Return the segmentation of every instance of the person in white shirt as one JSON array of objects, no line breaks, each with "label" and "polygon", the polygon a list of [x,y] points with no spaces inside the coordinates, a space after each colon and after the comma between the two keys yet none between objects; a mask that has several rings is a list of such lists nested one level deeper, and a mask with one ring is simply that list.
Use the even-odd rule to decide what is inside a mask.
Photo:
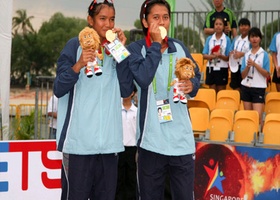
[{"label": "person in white shirt", "polygon": [[48,108],[49,124],[49,139],[56,139],[57,122],[57,110],[58,98],[54,95],[52,95],[48,102]]},{"label": "person in white shirt", "polygon": [[225,27],[224,22],[222,17],[218,16],[217,18],[216,16],[214,23],[214,27],[215,33],[207,38],[202,54],[204,59],[208,60],[207,64],[206,75],[206,84],[209,85],[209,88],[215,89],[216,93],[221,90],[226,89],[226,86],[228,82],[228,63],[231,42],[229,37],[223,32]]},{"label": "person in white shirt", "polygon": [[250,29],[248,36],[252,47],[247,53],[246,53],[242,60],[241,73],[243,79],[241,83],[241,99],[243,102],[245,110],[256,110],[259,114],[260,124],[262,128],[262,116],[264,108],[265,96],[265,91],[267,87],[267,79],[270,75],[269,70],[270,72],[270,63],[268,53],[260,46],[262,39],[262,35],[260,29],[256,27]]},{"label": "person in white shirt", "polygon": [[122,105],[122,112],[123,134],[123,143],[125,147],[125,151],[120,153],[119,152],[118,169],[118,181],[116,195],[116,200],[136,200],[137,193],[136,168],[136,154],[137,150],[136,141],[136,129],[137,107],[133,103],[132,99],[137,92],[136,86],[133,92],[128,98],[123,98]]},{"label": "person in white shirt", "polygon": [[279,93],[280,91],[280,32],[278,32],[274,34],[273,38],[269,47],[269,48],[272,53],[272,60],[274,64],[274,70],[272,82],[274,82],[276,84],[276,88]]},{"label": "person in white shirt", "polygon": [[241,83],[242,79],[240,70],[241,66],[241,61],[247,51],[248,52],[250,49],[250,42],[248,38],[248,33],[250,29],[250,22],[247,18],[244,18],[240,19],[238,24],[240,35],[233,40],[231,45],[230,60],[231,58],[231,57],[235,60],[237,69],[233,69],[233,65],[232,67],[230,61],[229,64],[231,71],[231,79],[230,86],[232,89],[240,91]]}]

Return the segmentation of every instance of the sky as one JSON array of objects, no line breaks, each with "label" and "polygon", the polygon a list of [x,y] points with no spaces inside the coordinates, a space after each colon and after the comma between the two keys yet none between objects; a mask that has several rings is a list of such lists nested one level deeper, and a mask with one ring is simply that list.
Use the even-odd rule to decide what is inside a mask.
[{"label": "sky", "polygon": [[[48,20],[54,13],[59,12],[63,13],[66,17],[76,17],[86,19],[87,15],[87,9],[91,1],[89,0],[13,0],[13,10],[14,16],[16,10],[22,9],[26,10],[28,16],[35,16],[31,21],[35,30],[38,30],[43,22]],[[127,30],[134,28],[134,24],[135,20],[139,19],[139,15],[140,7],[143,1],[144,0],[114,0],[115,7],[116,11],[116,21],[115,26]],[[245,4],[244,10],[280,10],[280,0],[244,0]],[[176,11],[193,11],[189,3],[190,1],[198,10],[205,11],[204,7],[200,2],[204,0],[176,0]]]}]

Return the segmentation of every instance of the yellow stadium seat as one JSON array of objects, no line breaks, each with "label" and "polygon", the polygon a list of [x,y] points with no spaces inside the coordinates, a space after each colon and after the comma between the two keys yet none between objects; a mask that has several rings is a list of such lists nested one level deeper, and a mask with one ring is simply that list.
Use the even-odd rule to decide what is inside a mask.
[{"label": "yellow stadium seat", "polygon": [[267,115],[266,115],[264,124],[263,129],[263,144],[278,145],[280,145],[280,113],[271,113]]},{"label": "yellow stadium seat", "polygon": [[224,142],[228,141],[229,137],[229,132],[231,132],[232,131],[234,114],[233,110],[229,109],[215,109],[211,112],[210,116],[209,125],[209,130],[210,134],[209,138],[211,141],[215,141]]},{"label": "yellow stadium seat", "polygon": [[200,69],[200,71],[201,71],[203,64],[203,55],[200,53],[192,53],[191,56],[192,56],[194,60],[197,64]]},{"label": "yellow stadium seat", "polygon": [[191,56],[192,56],[194,60],[197,64],[201,73],[201,78],[200,82],[203,83],[205,82],[205,75],[204,62],[203,55],[200,53],[192,53]]},{"label": "yellow stadium seat", "polygon": [[280,113],[280,92],[269,92],[265,97],[265,102],[264,111],[266,115],[270,113]]},{"label": "yellow stadium seat", "polygon": [[208,108],[194,107],[190,108],[189,107],[190,116],[192,124],[192,128],[195,135],[204,135],[208,127],[209,121],[210,113]]},{"label": "yellow stadium seat", "polygon": [[204,101],[201,100],[189,99],[187,103],[188,108],[196,107],[205,108],[209,109],[209,108],[208,104]]},{"label": "yellow stadium seat", "polygon": [[233,128],[234,138],[234,142],[242,143],[255,144],[258,131],[259,131],[259,115],[257,111],[253,110],[240,110],[235,113]]},{"label": "yellow stadium seat", "polygon": [[200,88],[197,93],[197,94],[194,98],[194,100],[198,100],[206,102],[211,112],[215,107],[216,101],[216,91],[214,89],[206,88]]},{"label": "yellow stadium seat", "polygon": [[205,84],[206,78],[206,77],[207,62],[208,62],[205,58],[203,61],[203,66],[201,72],[202,79],[201,77],[202,81],[201,87],[202,86],[204,88],[209,88],[209,85]]},{"label": "yellow stadium seat", "polygon": [[214,108],[228,109],[232,109],[233,111],[237,111],[239,109],[240,103],[240,92],[236,90],[220,90],[217,94],[216,107]]}]

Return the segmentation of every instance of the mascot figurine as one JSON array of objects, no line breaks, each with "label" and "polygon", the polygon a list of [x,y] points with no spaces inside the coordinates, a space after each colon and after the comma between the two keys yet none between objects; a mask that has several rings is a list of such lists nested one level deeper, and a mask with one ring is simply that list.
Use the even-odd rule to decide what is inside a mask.
[{"label": "mascot figurine", "polygon": [[176,78],[171,82],[171,86],[175,85],[174,86],[173,93],[173,101],[174,103],[178,103],[180,99],[180,102],[184,104],[186,104],[187,103],[187,99],[184,94],[184,93],[178,90],[178,80],[188,80],[194,77],[195,76],[194,69],[196,66],[191,59],[187,58],[180,58],[180,59],[176,61],[175,72]]},{"label": "mascot figurine", "polygon": [[[79,41],[81,46],[83,50],[88,49],[94,49],[92,50],[96,51],[97,57],[101,60],[103,60],[103,55],[97,52],[100,47],[100,41],[99,36],[95,30],[86,26],[84,29],[80,31],[79,36]],[[92,67],[94,68],[94,72],[96,76],[98,76],[102,74],[102,70],[100,66],[98,66],[98,63],[96,57],[95,60],[92,62],[88,62],[86,67],[85,70],[85,75],[86,73],[87,77],[91,77],[93,76]]]}]

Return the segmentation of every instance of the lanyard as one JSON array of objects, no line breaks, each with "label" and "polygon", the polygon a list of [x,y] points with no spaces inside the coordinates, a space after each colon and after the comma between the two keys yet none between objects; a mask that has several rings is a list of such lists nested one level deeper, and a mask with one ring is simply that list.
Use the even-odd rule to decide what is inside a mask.
[{"label": "lanyard", "polygon": [[[259,54],[256,54],[255,58],[254,58],[253,62],[255,62]],[[252,65],[252,78],[254,74],[254,67]],[[249,56],[250,59],[251,55],[251,53]]]},{"label": "lanyard", "polygon": [[100,67],[103,67],[103,61],[105,57],[103,56],[105,56],[104,53],[104,48],[106,47],[101,47],[101,51],[103,59],[101,60],[100,61]]},{"label": "lanyard", "polygon": [[110,43],[106,40],[105,41],[104,40],[100,46],[100,50],[99,48],[98,53],[101,53],[103,58],[104,59],[100,60],[100,66],[103,67],[103,61],[105,58],[105,54],[109,56],[110,57],[112,57],[111,52],[110,54],[109,50],[106,49],[105,44],[106,44]]},{"label": "lanyard", "polygon": [[[242,50],[246,42],[247,41],[244,41],[241,47],[240,52],[242,52]],[[239,46],[240,40],[238,42],[235,50],[237,50]]]},{"label": "lanyard", "polygon": [[[173,60],[173,56],[171,53],[169,56],[169,69],[168,80],[167,91],[169,92],[171,87],[170,84],[171,84],[172,74]],[[152,83],[153,85],[154,94],[158,93],[157,92],[156,82],[156,78],[155,76]]]},{"label": "lanyard", "polygon": [[[215,46],[216,40],[214,38],[213,42],[215,48]],[[220,44],[221,47],[222,45],[223,39],[221,39]],[[218,40],[217,39],[217,41],[218,41]]]}]

